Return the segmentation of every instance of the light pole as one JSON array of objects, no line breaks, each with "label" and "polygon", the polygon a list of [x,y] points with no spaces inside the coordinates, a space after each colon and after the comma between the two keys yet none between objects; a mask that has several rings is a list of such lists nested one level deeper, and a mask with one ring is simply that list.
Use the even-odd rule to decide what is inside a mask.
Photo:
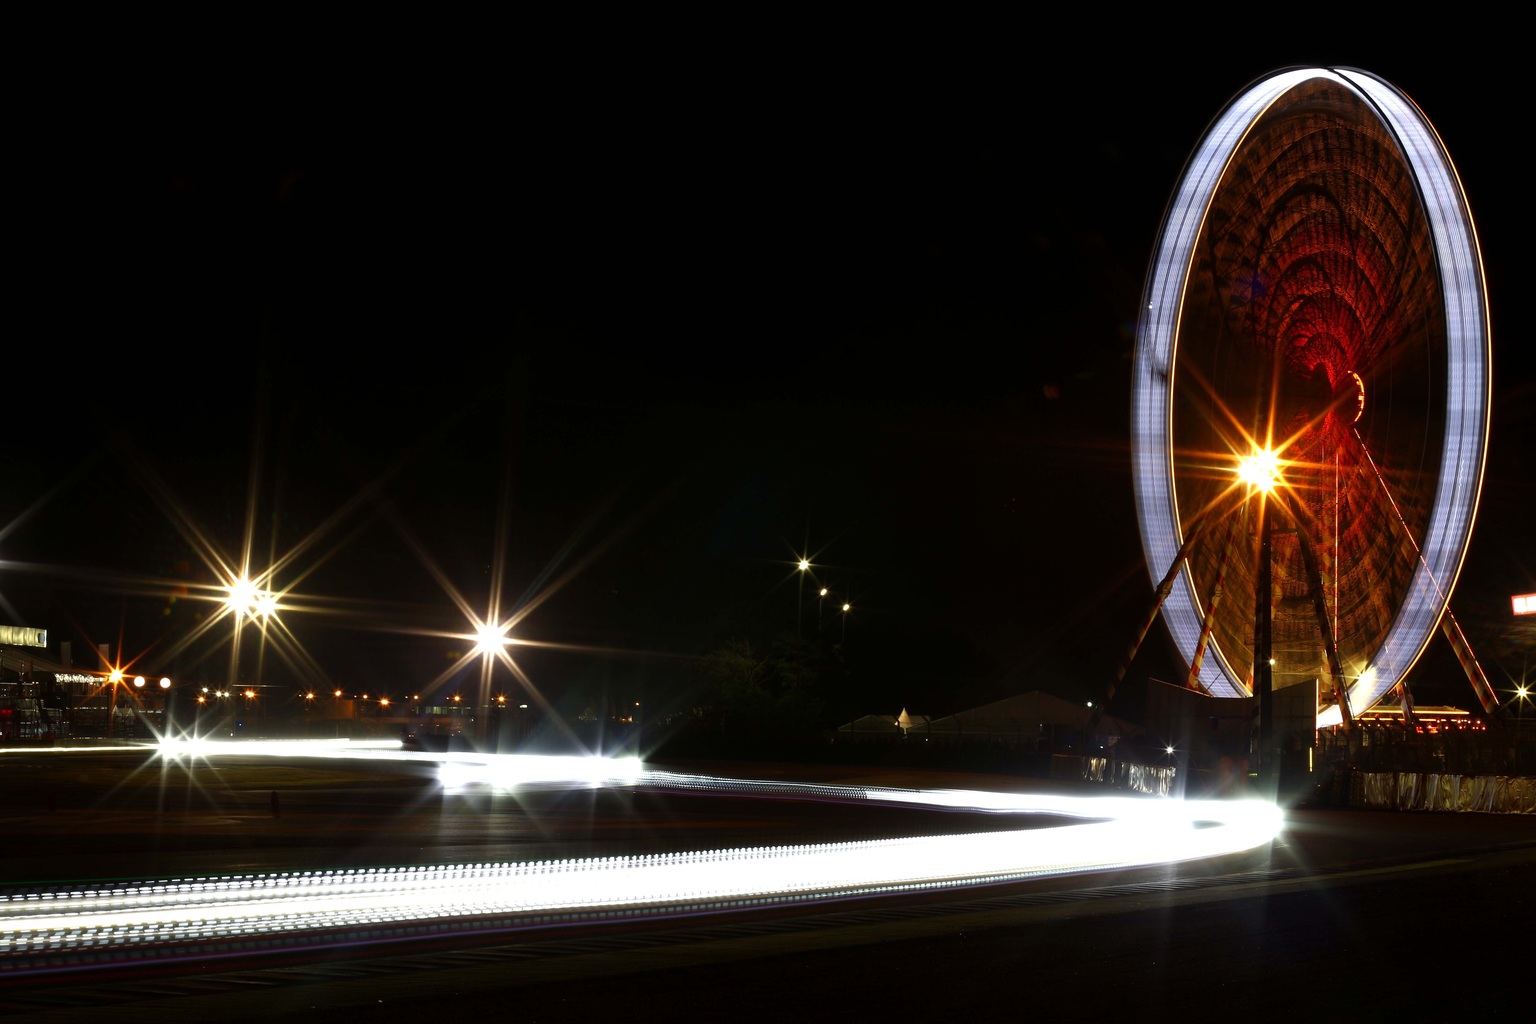
[{"label": "light pole", "polygon": [[110,672],[109,712],[107,720],[106,737],[112,739],[118,686],[122,684],[123,674],[121,669],[115,668]]},{"label": "light pole", "polygon": [[1517,728],[1516,733],[1518,739],[1523,736],[1523,710],[1526,703],[1529,698],[1530,690],[1523,682],[1516,690],[1517,702]]},{"label": "light pole", "polygon": [[1253,656],[1254,693],[1258,700],[1259,728],[1259,778],[1262,794],[1271,794],[1277,781],[1273,735],[1271,605],[1272,599],[1272,525],[1269,504],[1270,493],[1279,482],[1279,463],[1276,454],[1267,449],[1258,449],[1239,464],[1238,475],[1251,489],[1250,495],[1259,497],[1259,554],[1256,569]]},{"label": "light pole", "polygon": [[480,654],[482,668],[475,702],[471,709],[473,740],[481,749],[494,752],[499,740],[493,727],[492,710],[492,672],[497,661],[505,662],[517,672],[506,650],[515,642],[508,632],[511,624],[498,622],[494,608],[486,621],[477,624],[475,650]]},{"label": "light pole", "polygon": [[828,593],[828,588],[824,586],[820,588],[818,604],[818,632],[822,631],[823,627],[824,615],[823,617],[825,599]]},{"label": "light pole", "polygon": [[805,575],[810,566],[809,561],[802,557],[799,561],[797,567],[799,574],[799,578],[797,582],[797,641],[801,636],[801,630],[803,619],[803,596]]},{"label": "light pole", "polygon": [[[161,717],[161,728],[162,732],[168,732],[173,715],[173,704],[170,691],[173,685],[171,679],[166,676],[161,676],[157,682],[159,693],[157,709]],[[135,686],[141,688],[147,684],[142,675],[135,678]]]},{"label": "light pole", "polygon": [[842,618],[840,645],[845,647],[846,639],[846,629],[848,614],[851,608],[851,604],[845,601],[841,606]]}]

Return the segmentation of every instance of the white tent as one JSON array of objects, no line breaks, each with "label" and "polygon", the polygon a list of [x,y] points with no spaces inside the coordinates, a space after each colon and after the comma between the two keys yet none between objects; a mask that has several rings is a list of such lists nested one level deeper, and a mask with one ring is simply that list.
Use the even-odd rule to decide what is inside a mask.
[{"label": "white tent", "polygon": [[902,735],[913,729],[923,729],[930,720],[928,716],[910,714],[905,707],[898,716],[882,715],[866,715],[839,727],[838,732],[847,732],[896,736]]}]

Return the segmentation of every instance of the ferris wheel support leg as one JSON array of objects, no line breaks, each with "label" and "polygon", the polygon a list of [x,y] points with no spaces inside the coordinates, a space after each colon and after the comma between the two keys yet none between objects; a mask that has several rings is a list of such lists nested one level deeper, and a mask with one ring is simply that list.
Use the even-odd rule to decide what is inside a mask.
[{"label": "ferris wheel support leg", "polygon": [[1336,644],[1330,626],[1324,586],[1317,553],[1310,539],[1310,531],[1305,523],[1293,515],[1298,527],[1296,533],[1306,569],[1310,591],[1342,720],[1346,735],[1352,739],[1355,734],[1355,727],[1349,703],[1343,671]]},{"label": "ferris wheel support leg", "polygon": [[1200,672],[1212,632],[1217,610],[1223,597],[1225,574],[1240,527],[1246,523],[1248,503],[1244,502],[1239,516],[1233,518],[1230,522],[1222,557],[1198,640],[1190,660],[1190,667],[1185,686],[1190,689],[1203,690],[1199,683]]},{"label": "ferris wheel support leg", "polygon": [[[1497,723],[1498,698],[1488,681],[1449,607],[1449,594],[1442,594],[1444,603],[1439,622],[1439,626],[1449,642],[1479,701],[1492,722]],[[1354,438],[1387,499],[1391,515],[1386,517],[1395,534],[1410,546],[1421,564],[1425,561],[1420,546],[1403,520],[1389,489],[1376,468],[1375,461],[1359,432],[1354,431]],[[1411,701],[1404,678],[1402,684],[1405,702]],[[1438,589],[1440,583],[1430,577]]]},{"label": "ferris wheel support leg", "polygon": [[1171,565],[1156,589],[1153,602],[1149,612],[1119,665],[1101,703],[1093,706],[1086,724],[1083,742],[1085,749],[1091,744],[1101,719],[1156,618],[1164,602],[1170,593],[1185,560],[1213,516],[1205,515],[1192,525],[1189,534],[1174,557]]},{"label": "ferris wheel support leg", "polygon": [[1490,720],[1496,724],[1499,720],[1497,714],[1500,704],[1495,692],[1489,683],[1457,622],[1447,606],[1440,620],[1440,627],[1450,644]]}]

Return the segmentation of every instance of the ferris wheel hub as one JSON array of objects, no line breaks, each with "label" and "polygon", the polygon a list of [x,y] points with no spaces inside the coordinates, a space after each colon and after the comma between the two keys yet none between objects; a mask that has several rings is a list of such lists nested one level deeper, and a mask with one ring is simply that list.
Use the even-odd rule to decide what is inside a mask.
[{"label": "ferris wheel hub", "polygon": [[1342,418],[1351,423],[1357,422],[1363,414],[1365,406],[1365,383],[1359,374],[1351,370],[1342,379],[1336,391],[1336,402],[1335,406]]}]

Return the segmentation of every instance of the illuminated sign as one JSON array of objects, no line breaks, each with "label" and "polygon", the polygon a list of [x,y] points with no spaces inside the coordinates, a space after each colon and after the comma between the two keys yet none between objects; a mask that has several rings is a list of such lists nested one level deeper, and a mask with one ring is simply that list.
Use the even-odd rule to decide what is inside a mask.
[{"label": "illuminated sign", "polygon": [[1536,594],[1527,594],[1512,596],[1513,610],[1515,615],[1536,614]]}]

